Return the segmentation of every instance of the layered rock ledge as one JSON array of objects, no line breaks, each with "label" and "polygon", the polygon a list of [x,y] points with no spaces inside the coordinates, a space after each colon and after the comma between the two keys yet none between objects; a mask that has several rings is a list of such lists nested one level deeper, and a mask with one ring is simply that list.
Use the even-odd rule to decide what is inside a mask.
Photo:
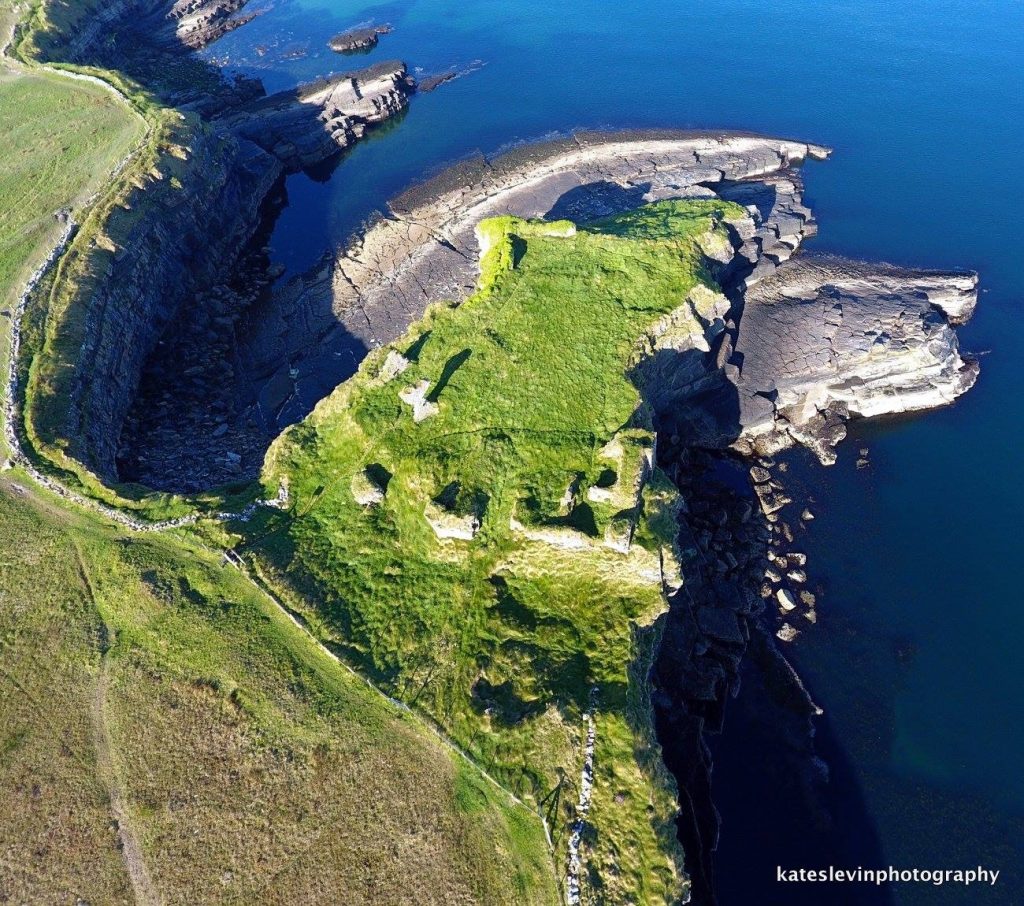
[{"label": "layered rock ledge", "polygon": [[293,169],[315,167],[365,136],[366,130],[404,110],[415,85],[403,62],[392,59],[361,70],[337,75],[253,101],[218,118],[218,123],[271,153],[287,167]]},{"label": "layered rock ledge", "polygon": [[[582,133],[556,141],[523,146],[495,158],[476,156],[393,199],[387,211],[333,261],[280,287],[235,336],[238,366],[233,383],[192,377],[189,392],[164,403],[162,418],[175,427],[165,432],[151,422],[138,440],[145,464],[133,477],[162,487],[194,489],[258,471],[265,445],[353,372],[366,351],[393,340],[434,301],[464,299],[474,288],[478,255],[474,228],[481,219],[501,213],[585,220],[670,197],[717,196],[746,206],[751,218],[734,233],[725,282],[730,304],[705,355],[674,356],[669,350],[647,363],[647,382],[664,430],[701,447],[768,451],[799,440],[813,446],[825,460],[847,416],[902,412],[950,401],[969,387],[977,370],[959,355],[953,324],[968,318],[974,307],[976,278],[972,274],[910,271],[831,258],[788,261],[817,227],[802,199],[801,164],[830,153],[822,146],[743,133],[651,131],[623,133]],[[213,404],[234,409],[217,438],[200,418]],[[402,79],[402,69],[382,63],[377,78],[386,97]],[[848,295],[841,327],[827,326],[839,310],[820,301],[837,292]],[[270,132],[261,141],[285,160],[294,161],[294,150],[276,144]],[[184,451],[174,435],[202,438]],[[174,365],[159,366],[165,382]],[[275,109],[269,98],[256,108]]]},{"label": "layered rock ledge", "polygon": [[970,273],[911,270],[817,255],[803,255],[748,289],[735,361],[726,371],[739,392],[741,434],[736,446],[746,451],[769,455],[795,441],[807,444],[826,464],[834,461],[834,444],[846,434],[840,423],[852,416],[865,417],[908,412],[945,405],[972,387],[978,375],[978,361],[961,356],[952,324],[969,319],[976,301],[977,275]]},{"label": "layered rock ledge", "polygon": [[257,372],[267,374],[259,394],[262,414],[274,431],[302,417],[324,393],[351,374],[363,351],[396,338],[432,301],[464,299],[474,288],[478,255],[474,228],[481,219],[499,214],[585,219],[621,211],[663,198],[712,195],[716,185],[722,198],[755,198],[759,187],[744,181],[771,177],[763,193],[777,200],[740,243],[751,260],[761,259],[761,247],[778,261],[790,254],[803,234],[813,229],[811,214],[800,202],[801,185],[795,168],[808,157],[825,157],[827,148],[737,133],[640,132],[636,133],[583,133],[559,141],[523,146],[491,160],[479,155],[392,200],[389,211],[327,268],[288,284],[247,346]]},{"label": "layered rock ledge", "polygon": [[33,32],[19,52],[43,60],[110,68],[141,84],[167,106],[153,114],[152,134],[130,176],[114,185],[101,227],[75,239],[63,263],[59,305],[47,306],[35,364],[29,371],[25,421],[38,449],[63,467],[67,456],[109,482],[150,475],[143,468],[125,469],[121,453],[137,431],[155,431],[159,443],[181,448],[190,429],[215,442],[225,418],[217,405],[204,408],[200,422],[158,423],[146,419],[155,400],[145,399],[146,365],[165,351],[189,351],[155,392],[189,406],[211,381],[231,388],[234,325],[240,313],[252,305],[272,279],[263,249],[263,231],[280,200],[284,172],[327,164],[375,125],[402,111],[414,86],[402,62],[393,61],[322,80],[268,97],[257,79],[231,79],[190,53],[252,18],[241,13],[246,0],[87,0],[68,11],[70,26]]}]

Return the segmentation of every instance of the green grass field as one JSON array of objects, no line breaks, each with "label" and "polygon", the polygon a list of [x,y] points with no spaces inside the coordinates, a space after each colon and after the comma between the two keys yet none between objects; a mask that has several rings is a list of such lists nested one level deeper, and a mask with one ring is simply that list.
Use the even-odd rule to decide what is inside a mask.
[{"label": "green grass field", "polygon": [[[478,292],[462,306],[436,305],[401,341],[371,355],[359,371],[271,448],[260,487],[238,490],[239,499],[289,492],[286,510],[265,509],[250,523],[140,536],[115,527],[29,485],[18,468],[0,478],[0,901],[535,904],[558,902],[583,766],[587,713],[597,708],[593,798],[582,844],[586,901],[657,904],[675,901],[686,887],[674,826],[675,792],[653,736],[646,678],[668,589],[679,581],[675,545],[677,491],[653,465],[655,436],[635,366],[659,348],[699,344],[722,299],[706,263],[729,244],[725,224],[744,211],[717,201],[666,202],[585,226],[498,218],[481,224],[482,274]],[[26,63],[0,74],[0,120],[13,138],[0,153],[0,296],[11,301],[60,230],[53,214],[99,191],[73,250],[33,300],[26,332],[26,433],[35,453],[78,490],[155,516],[185,511],[197,502],[104,485],[65,452],[58,413],[87,323],[80,302],[117,244],[105,232],[111,210],[148,217],[147,192],[186,157],[179,149],[193,127],[119,72],[107,76],[127,92],[136,114],[101,90],[43,71],[30,60],[53,53],[86,5],[36,3],[19,51]],[[219,551],[236,544],[251,571],[304,623],[302,628]],[[139,149],[118,181],[103,182],[114,163],[136,144]],[[322,649],[317,639],[402,705],[396,704]],[[472,764],[444,743],[445,735],[471,755]]]},{"label": "green grass field", "polygon": [[596,695],[598,722],[594,815],[585,848],[608,902],[672,902],[683,884],[672,822],[675,805],[671,781],[661,767],[649,724],[643,632],[666,607],[662,582],[678,582],[674,488],[654,466],[652,418],[630,373],[655,342],[702,336],[718,292],[703,262],[727,243],[723,222],[745,212],[719,201],[666,202],[583,227],[500,218],[481,223],[482,273],[478,293],[458,307],[438,305],[401,340],[371,355],[356,375],[272,446],[265,471],[265,493],[290,492],[290,513],[266,517],[249,532],[249,554],[317,631],[387,690],[432,716],[493,773],[549,814],[560,851],[565,846],[578,797],[585,713]]},{"label": "green grass field", "polygon": [[[129,536],[3,483],[0,487],[0,549],[4,563],[0,597],[0,787],[4,792],[0,836],[0,892],[15,902],[123,901],[129,885],[111,824],[110,787],[118,788],[152,882],[166,903],[300,902],[403,903],[413,889],[424,903],[552,903],[556,898],[552,867],[539,820],[481,777],[420,724],[328,658],[239,572],[184,539]],[[103,746],[109,747],[112,770],[106,778],[96,762]]]},{"label": "green grass field", "polygon": [[61,231],[53,212],[63,208],[74,208],[101,185],[112,164],[129,151],[142,135],[142,122],[103,89],[45,73],[0,69],[0,121],[4,126],[4,147],[0,171],[0,285],[3,289],[0,299],[6,309],[13,301],[14,289],[22,282],[39,250],[48,246]]}]

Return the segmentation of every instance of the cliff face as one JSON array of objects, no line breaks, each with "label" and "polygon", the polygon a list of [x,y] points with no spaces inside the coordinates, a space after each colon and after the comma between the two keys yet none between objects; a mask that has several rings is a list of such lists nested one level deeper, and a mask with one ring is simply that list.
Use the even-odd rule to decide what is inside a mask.
[{"label": "cliff face", "polygon": [[232,30],[250,21],[254,17],[237,14],[249,0],[108,0],[80,0],[73,4],[61,4],[59,10],[47,10],[47,16],[54,21],[36,36],[35,45],[48,59],[70,62],[93,63],[96,55],[105,52],[101,46],[123,34],[134,34],[141,46],[137,49],[145,53],[158,46],[176,46],[182,52],[203,47]]},{"label": "cliff face", "polygon": [[223,281],[259,224],[259,207],[282,172],[279,162],[258,148],[200,126],[194,134],[188,157],[177,170],[179,176],[158,180],[136,190],[125,208],[115,210],[105,227],[116,250],[107,259],[104,277],[90,286],[90,291],[75,303],[83,308],[87,340],[74,367],[66,427],[73,454],[108,479],[116,479],[115,458],[123,420],[134,399],[143,365],[184,302],[201,290]]},{"label": "cliff face", "polygon": [[[60,287],[67,309],[48,319],[42,379],[31,397],[42,413],[28,413],[43,441],[62,448],[108,481],[124,479],[117,464],[126,417],[132,412],[128,432],[150,430],[147,409],[177,396],[194,403],[197,386],[218,381],[233,349],[215,341],[232,335],[233,323],[267,283],[266,263],[246,254],[262,223],[262,209],[285,170],[321,164],[362,137],[366,130],[403,109],[414,86],[402,62],[388,62],[265,98],[258,82],[231,83],[189,52],[249,20],[239,13],[246,0],[119,0],[101,5],[87,1],[70,9],[46,8],[47,25],[29,35],[23,51],[42,58],[115,68],[170,103],[191,111],[179,121],[158,113],[153,142],[160,145],[152,172],[139,175],[101,227],[101,236],[75,242],[75,274]],[[137,399],[144,366],[159,345],[174,345],[181,333],[188,333],[189,354],[179,369],[162,373],[157,400]],[[206,408],[201,421],[207,434],[217,430],[219,413]]]}]

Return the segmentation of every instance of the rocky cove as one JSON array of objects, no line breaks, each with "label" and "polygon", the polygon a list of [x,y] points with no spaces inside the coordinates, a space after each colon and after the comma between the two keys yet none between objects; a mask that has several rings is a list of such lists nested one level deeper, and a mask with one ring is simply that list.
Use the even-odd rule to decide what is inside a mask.
[{"label": "rocky cove", "polygon": [[849,417],[902,412],[947,403],[972,385],[978,368],[960,355],[952,325],[971,316],[977,279],[972,274],[915,271],[795,253],[815,224],[801,197],[800,164],[827,155],[825,148],[749,135],[720,133],[583,134],[464,163],[394,201],[387,215],[332,261],[294,281],[273,286],[260,232],[286,167],[314,166],[402,107],[409,89],[403,67],[388,66],[282,97],[250,100],[205,117],[190,136],[179,188],[156,178],[133,205],[143,216],[111,222],[108,232],[117,248],[85,303],[93,345],[82,349],[66,424],[76,454],[108,480],[129,479],[167,490],[195,490],[256,473],[267,442],[353,371],[364,351],[394,338],[432,301],[463,298],[475,284],[475,223],[495,213],[587,219],[662,198],[716,195],[748,206],[750,221],[721,254],[727,300],[706,327],[704,346],[674,347],[671,328],[650,340],[657,353],[637,378],[659,413],[660,458],[690,502],[681,527],[687,585],[666,620],[664,645],[654,677],[661,740],[683,796],[680,829],[696,891],[710,891],[709,873],[702,863],[716,836],[705,733],[719,728],[743,658],[756,662],[778,691],[780,725],[810,751],[812,705],[774,643],[777,591],[789,589],[799,618],[813,614],[813,604],[796,603],[802,583],[785,575],[803,569],[790,526],[778,515],[786,503],[771,456],[792,443],[806,444],[827,463]]}]

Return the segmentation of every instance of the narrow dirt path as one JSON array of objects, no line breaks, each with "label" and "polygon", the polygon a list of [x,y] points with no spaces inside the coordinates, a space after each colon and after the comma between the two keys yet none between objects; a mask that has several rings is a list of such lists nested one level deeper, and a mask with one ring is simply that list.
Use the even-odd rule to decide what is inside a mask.
[{"label": "narrow dirt path", "polygon": [[[109,652],[113,639],[108,628],[104,622],[105,647],[102,654],[99,677],[91,698],[91,718],[98,773],[109,797],[111,811],[117,826],[118,846],[128,874],[136,903],[140,906],[160,906],[162,900],[152,879],[145,861],[139,839],[134,830],[122,787],[118,778],[112,754],[112,747],[106,711],[110,672]],[[94,590],[81,553],[76,543],[75,548],[80,574],[95,608],[96,602]]]}]

